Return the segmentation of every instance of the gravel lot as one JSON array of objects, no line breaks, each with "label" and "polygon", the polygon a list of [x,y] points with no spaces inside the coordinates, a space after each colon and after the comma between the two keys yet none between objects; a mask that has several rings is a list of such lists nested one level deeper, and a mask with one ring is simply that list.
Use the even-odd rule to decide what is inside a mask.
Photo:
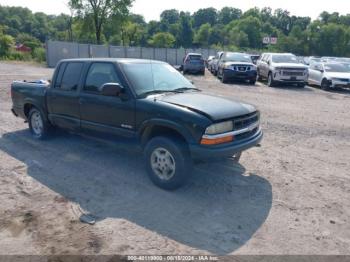
[{"label": "gravel lot", "polygon": [[[12,115],[9,87],[12,80],[50,78],[53,70],[29,64],[0,63],[0,254],[204,254],[350,254],[350,91],[325,92],[315,88],[269,88],[259,82],[256,86],[232,84],[222,84],[208,72],[205,77],[197,76],[190,77],[198,87],[207,92],[231,99],[238,99],[256,105],[262,111],[262,124],[265,134],[262,147],[252,149],[242,156],[241,165],[236,165],[228,160],[218,163],[204,163],[195,167],[193,176],[188,185],[174,192],[162,191],[151,184],[146,175],[141,156],[117,144],[107,143],[81,136],[59,133],[51,139],[43,142],[34,141],[30,136],[26,124]],[[98,219],[95,225],[82,224],[78,219],[83,213],[90,213]]]}]

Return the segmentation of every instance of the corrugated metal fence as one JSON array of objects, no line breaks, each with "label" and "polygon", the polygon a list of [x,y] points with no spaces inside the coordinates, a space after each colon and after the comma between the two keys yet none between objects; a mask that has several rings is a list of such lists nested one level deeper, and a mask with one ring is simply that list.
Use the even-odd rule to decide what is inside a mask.
[{"label": "corrugated metal fence", "polygon": [[158,60],[167,62],[173,65],[180,65],[185,55],[190,52],[201,53],[205,59],[212,55],[216,55],[216,50],[210,49],[188,49],[158,48],[132,47],[120,46],[102,45],[84,44],[56,41],[48,41],[46,45],[46,53],[47,63],[49,67],[55,67],[58,62],[62,59],[73,58],[101,58],[105,57],[118,58],[137,58]]}]

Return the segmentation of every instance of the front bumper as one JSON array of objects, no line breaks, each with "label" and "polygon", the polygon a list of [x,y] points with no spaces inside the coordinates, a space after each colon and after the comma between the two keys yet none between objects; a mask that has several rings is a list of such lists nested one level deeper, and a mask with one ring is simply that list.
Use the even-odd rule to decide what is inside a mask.
[{"label": "front bumper", "polygon": [[330,86],[333,88],[339,87],[342,88],[350,88],[350,82],[345,81],[333,80],[335,79],[328,81],[330,82]]},{"label": "front bumper", "polygon": [[257,71],[253,70],[249,71],[237,71],[229,69],[224,69],[225,78],[237,80],[255,80],[257,77]]},{"label": "front bumper", "polygon": [[253,147],[257,146],[261,141],[263,137],[263,133],[260,128],[254,135],[246,139],[242,140],[238,142],[233,142],[214,146],[192,145],[189,146],[190,151],[193,159],[205,159],[216,158],[231,157],[236,153],[241,152]]},{"label": "front bumper", "polygon": [[282,75],[276,72],[272,75],[274,76],[274,81],[282,83],[307,83],[308,79],[308,77],[307,75],[299,76],[288,76]]}]

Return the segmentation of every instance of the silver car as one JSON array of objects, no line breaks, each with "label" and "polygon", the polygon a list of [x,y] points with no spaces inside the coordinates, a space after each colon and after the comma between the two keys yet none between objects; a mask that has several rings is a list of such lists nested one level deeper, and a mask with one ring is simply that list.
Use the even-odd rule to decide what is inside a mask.
[{"label": "silver car", "polygon": [[209,69],[211,72],[212,73],[216,76],[218,71],[218,65],[219,61],[222,56],[224,52],[222,51],[218,52],[217,52],[216,56],[214,58],[211,62],[210,68]]},{"label": "silver car", "polygon": [[267,79],[268,81],[268,86],[274,86],[285,83],[288,84],[296,84],[301,87],[303,87],[306,85],[308,78],[308,67],[300,62],[295,55],[288,53],[264,53],[261,57],[257,62],[257,68],[258,80]]},{"label": "silver car", "polygon": [[350,88],[350,68],[349,64],[345,63],[329,62],[330,63],[315,63],[310,65],[309,72],[309,76],[308,81],[310,85],[314,85],[319,86],[325,90],[338,87],[345,87]]}]

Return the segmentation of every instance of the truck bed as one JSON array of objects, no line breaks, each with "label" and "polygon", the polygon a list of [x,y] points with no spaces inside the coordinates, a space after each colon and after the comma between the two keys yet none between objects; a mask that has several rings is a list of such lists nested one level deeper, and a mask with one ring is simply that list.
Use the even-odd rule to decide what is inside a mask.
[{"label": "truck bed", "polygon": [[31,82],[21,81],[14,81],[11,86],[11,94],[13,105],[12,111],[15,115],[26,119],[24,108],[25,104],[29,102],[32,104],[37,105],[41,107],[46,109],[46,100],[45,96],[47,88],[50,86],[50,83],[42,81],[35,81]]}]

